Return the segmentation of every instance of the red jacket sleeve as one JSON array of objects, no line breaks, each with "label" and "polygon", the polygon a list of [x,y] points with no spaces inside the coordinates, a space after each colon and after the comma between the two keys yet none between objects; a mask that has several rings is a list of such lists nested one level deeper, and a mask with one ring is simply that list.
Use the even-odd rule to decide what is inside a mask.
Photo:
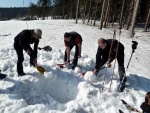
[{"label": "red jacket sleeve", "polygon": [[78,35],[76,38],[76,42],[77,44],[81,43],[81,39]]}]

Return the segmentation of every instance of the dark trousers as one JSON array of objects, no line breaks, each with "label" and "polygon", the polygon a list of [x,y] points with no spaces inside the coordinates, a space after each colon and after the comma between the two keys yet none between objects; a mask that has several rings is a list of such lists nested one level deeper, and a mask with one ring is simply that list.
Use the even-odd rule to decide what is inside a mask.
[{"label": "dark trousers", "polygon": [[124,56],[119,56],[117,57],[118,65],[118,71],[120,78],[121,80],[125,74],[124,61]]},{"label": "dark trousers", "polygon": [[[78,60],[79,50],[77,45],[75,45],[75,50],[74,59],[72,64],[75,66],[77,65]],[[65,63],[67,60],[67,54],[65,49],[65,54],[64,59]],[[74,46],[68,46],[70,47],[70,52],[71,50]]]},{"label": "dark trousers", "polygon": [[15,49],[18,57],[17,66],[17,70],[18,74],[20,74],[24,73],[23,69],[23,65],[22,64],[24,60],[23,53],[23,49],[20,47],[18,47],[14,46]]}]

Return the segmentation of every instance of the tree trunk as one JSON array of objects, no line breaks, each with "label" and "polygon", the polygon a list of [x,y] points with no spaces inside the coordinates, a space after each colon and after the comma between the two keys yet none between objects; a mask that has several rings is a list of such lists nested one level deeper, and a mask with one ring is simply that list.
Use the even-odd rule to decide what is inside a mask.
[{"label": "tree trunk", "polygon": [[110,26],[109,20],[110,18],[109,12],[107,18],[107,22],[106,26]]},{"label": "tree trunk", "polygon": [[111,19],[111,23],[112,29],[114,27],[114,23],[116,15],[116,7],[115,6],[113,10],[112,14],[113,12]]},{"label": "tree trunk", "polygon": [[140,0],[136,0],[136,2],[133,14],[131,26],[130,30],[131,34],[130,32],[130,38],[134,37],[134,28],[137,15],[138,8]]},{"label": "tree trunk", "polygon": [[112,22],[111,26],[114,27],[114,20],[115,16],[114,14],[112,18]]},{"label": "tree trunk", "polygon": [[78,20],[78,16],[79,4],[79,0],[77,0],[77,4],[76,15],[76,25]]},{"label": "tree trunk", "polygon": [[65,8],[64,15],[64,19],[68,18],[65,16],[68,16],[69,12],[68,14],[69,11],[68,6],[68,0],[65,0]]},{"label": "tree trunk", "polygon": [[64,15],[65,12],[65,6],[63,4],[63,20],[64,18],[65,13]]},{"label": "tree trunk", "polygon": [[89,11],[88,15],[88,19],[87,24],[89,23],[91,10],[91,1],[93,0],[90,0]]},{"label": "tree trunk", "polygon": [[100,22],[100,28],[102,31],[103,23],[103,18],[105,5],[106,0],[104,0],[103,3],[101,15]]},{"label": "tree trunk", "polygon": [[83,22],[85,25],[85,20],[86,10],[87,4],[87,0],[86,0],[84,12],[83,18]]},{"label": "tree trunk", "polygon": [[122,29],[122,21],[124,10],[125,0],[123,0],[121,12],[119,26],[120,24],[119,29]]},{"label": "tree trunk", "polygon": [[131,3],[129,13],[127,21],[126,30],[129,30],[130,22],[132,14],[131,13],[134,8],[133,9],[134,5],[134,1],[130,1],[130,5]]},{"label": "tree trunk", "polygon": [[69,1],[71,2],[70,7],[71,5],[70,9],[71,7],[70,14],[70,19],[71,19],[75,18],[73,17],[74,5],[74,0]]},{"label": "tree trunk", "polygon": [[108,2],[107,5],[108,3],[107,8],[104,20],[104,28],[106,28],[106,23],[107,21],[109,8],[110,0],[106,1]]},{"label": "tree trunk", "polygon": [[95,16],[94,14],[95,18],[94,16],[94,21],[93,25],[95,26],[96,20],[96,16],[98,4],[98,0],[96,4]]},{"label": "tree trunk", "polygon": [[147,30],[148,24],[149,24],[150,16],[150,7],[149,9],[148,16],[147,17],[144,29],[143,33],[144,32],[148,31]]}]

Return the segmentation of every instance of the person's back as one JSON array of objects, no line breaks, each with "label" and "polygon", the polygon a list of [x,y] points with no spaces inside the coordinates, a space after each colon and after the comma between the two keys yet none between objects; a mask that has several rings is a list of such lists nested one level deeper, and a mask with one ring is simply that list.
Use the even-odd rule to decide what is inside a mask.
[{"label": "person's back", "polygon": [[76,33],[78,32],[73,31],[68,33],[71,38],[69,42],[66,42],[65,40],[65,46],[72,46],[77,45],[77,44],[82,42],[82,36],[81,38],[80,34]]},{"label": "person's back", "polygon": [[71,38],[76,38],[77,36],[81,37],[80,34],[76,33],[78,32],[72,31],[68,33],[73,37]]},{"label": "person's back", "polygon": [[[116,40],[110,39],[106,39],[106,40],[109,44],[111,48],[112,41],[113,43],[112,48],[111,52],[112,52],[116,53],[117,45],[118,45],[118,41]],[[120,53],[121,55],[124,50],[124,45],[120,42],[119,41],[118,52],[118,56]]]},{"label": "person's back", "polygon": [[20,41],[24,41],[24,43],[30,42],[31,34],[32,36],[31,30],[24,30],[20,32],[14,39],[14,43],[18,45],[20,44]]}]

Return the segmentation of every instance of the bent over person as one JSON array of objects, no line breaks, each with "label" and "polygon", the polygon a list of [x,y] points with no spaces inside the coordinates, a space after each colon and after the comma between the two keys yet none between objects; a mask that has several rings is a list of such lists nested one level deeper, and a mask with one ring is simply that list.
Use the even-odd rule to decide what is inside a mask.
[{"label": "bent over person", "polygon": [[66,32],[64,35],[64,42],[66,47],[64,60],[66,64],[70,62],[70,53],[71,49],[75,46],[75,53],[72,65],[72,69],[74,70],[77,64],[78,60],[78,58],[82,57],[81,56],[81,52],[82,38],[77,32],[71,31],[73,32]]},{"label": "bent over person", "polygon": [[[95,74],[97,74],[102,66],[107,62],[107,66],[109,67],[111,66],[111,62],[115,59],[117,47],[118,42],[117,40],[109,39],[105,40],[104,38],[100,38],[98,41],[98,47],[96,57],[96,63],[95,68],[93,72]],[[125,78],[124,79],[122,86],[120,90],[120,92],[124,90],[125,86],[125,83],[127,78],[125,77],[124,76],[125,74],[124,61],[124,48],[123,44],[119,42],[118,52],[117,53],[118,69],[120,80],[120,84],[122,81],[123,77]],[[111,52],[110,52],[111,44],[112,44],[112,47]],[[110,57],[111,58],[107,58],[109,57],[109,51],[110,53]]]},{"label": "bent over person", "polygon": [[[35,65],[36,62],[37,64],[37,48],[39,43],[39,39],[41,39],[42,33],[43,32],[39,29],[35,29],[33,30],[24,30],[19,33],[14,39],[14,47],[16,51],[18,58],[17,64],[17,68],[18,76],[22,76],[26,74],[24,73],[23,69],[23,65],[22,64],[24,60],[23,54],[23,50],[25,50],[30,57],[30,65],[36,66]],[[34,48],[33,50],[30,46],[30,44],[33,44],[34,42]]]}]

